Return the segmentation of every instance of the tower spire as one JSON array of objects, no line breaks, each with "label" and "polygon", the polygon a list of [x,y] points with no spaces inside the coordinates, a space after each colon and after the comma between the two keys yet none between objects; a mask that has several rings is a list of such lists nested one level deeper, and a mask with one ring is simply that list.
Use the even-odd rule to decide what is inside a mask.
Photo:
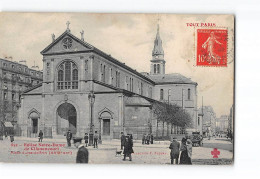
[{"label": "tower spire", "polygon": [[157,30],[156,37],[154,41],[154,47],[152,53],[151,68],[150,73],[153,74],[165,74],[165,68],[164,51],[162,45],[162,41],[160,37],[160,29],[159,22],[160,20],[158,16],[157,23]]}]

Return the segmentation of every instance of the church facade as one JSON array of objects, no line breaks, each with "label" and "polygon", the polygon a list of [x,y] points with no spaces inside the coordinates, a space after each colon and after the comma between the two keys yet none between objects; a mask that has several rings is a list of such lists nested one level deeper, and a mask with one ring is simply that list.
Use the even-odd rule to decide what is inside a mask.
[{"label": "church facade", "polygon": [[[154,43],[154,48],[152,53],[151,68],[150,73],[140,73],[109,55],[91,45],[84,41],[83,32],[80,39],[72,34],[68,26],[65,32],[56,39],[53,35],[53,42],[42,51],[43,59],[43,82],[40,84],[24,92],[21,101],[21,107],[19,110],[19,125],[21,128],[23,136],[32,137],[37,136],[38,131],[42,130],[45,136],[55,138],[62,137],[69,128],[75,136],[82,136],[86,133],[97,131],[103,139],[108,139],[119,138],[121,132],[129,133],[133,134],[134,139],[141,139],[143,134],[152,133],[161,136],[166,136],[170,133],[163,132],[162,125],[154,116],[152,110],[153,101],[166,101],[177,104],[187,111],[193,119],[194,127],[196,130],[197,116],[197,83],[187,78],[180,74],[165,74],[165,66],[164,53],[158,27],[157,34]],[[173,133],[178,133],[178,127],[175,126]]]}]

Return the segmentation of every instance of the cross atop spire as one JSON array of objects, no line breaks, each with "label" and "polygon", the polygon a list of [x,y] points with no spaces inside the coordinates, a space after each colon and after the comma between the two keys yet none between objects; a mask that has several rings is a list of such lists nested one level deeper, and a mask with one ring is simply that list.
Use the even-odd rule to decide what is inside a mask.
[{"label": "cross atop spire", "polygon": [[157,24],[157,33],[159,33],[159,30],[160,18],[158,13]]},{"label": "cross atop spire", "polygon": [[69,27],[70,23],[68,20],[66,24],[67,26],[67,31],[70,32],[70,31]]}]

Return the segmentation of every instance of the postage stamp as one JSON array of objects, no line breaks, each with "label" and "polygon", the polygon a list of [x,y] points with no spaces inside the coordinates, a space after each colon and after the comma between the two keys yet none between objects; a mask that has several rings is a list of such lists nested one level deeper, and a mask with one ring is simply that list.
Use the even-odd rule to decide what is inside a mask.
[{"label": "postage stamp", "polygon": [[197,29],[197,37],[196,62],[197,66],[219,66],[226,67],[227,65],[227,48],[228,34],[227,29]]}]

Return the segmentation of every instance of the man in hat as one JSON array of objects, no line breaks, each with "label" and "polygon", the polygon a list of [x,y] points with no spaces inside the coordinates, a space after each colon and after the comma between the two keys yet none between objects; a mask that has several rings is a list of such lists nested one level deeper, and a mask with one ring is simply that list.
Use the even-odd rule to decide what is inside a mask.
[{"label": "man in hat", "polygon": [[77,156],[76,159],[76,163],[88,163],[88,159],[89,153],[87,149],[85,148],[83,144],[81,144],[82,138],[74,138],[73,141],[74,139],[74,144],[76,148],[78,148]]},{"label": "man in hat", "polygon": [[38,136],[39,140],[38,142],[42,142],[43,138],[43,133],[41,129]]},{"label": "man in hat", "polygon": [[175,160],[175,164],[178,164],[179,155],[180,147],[179,141],[178,143],[176,137],[173,137],[173,139],[172,143],[171,143],[169,148],[171,149],[170,158],[171,156],[171,164],[174,164],[174,158]]},{"label": "man in hat", "polygon": [[68,130],[68,132],[66,134],[67,144],[69,148],[71,145],[72,134],[70,130]]}]

